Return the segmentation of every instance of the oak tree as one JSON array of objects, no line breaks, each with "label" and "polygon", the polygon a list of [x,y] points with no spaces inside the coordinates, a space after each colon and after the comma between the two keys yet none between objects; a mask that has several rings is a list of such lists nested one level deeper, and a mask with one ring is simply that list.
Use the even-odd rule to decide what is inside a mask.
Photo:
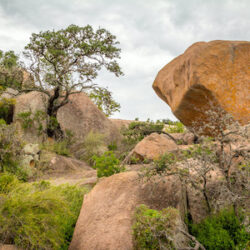
[{"label": "oak tree", "polygon": [[53,137],[57,137],[62,135],[59,123],[58,125],[56,118],[59,108],[68,103],[70,95],[96,88],[98,86],[93,82],[97,77],[100,70],[104,68],[118,77],[123,74],[116,59],[120,58],[120,49],[118,46],[119,42],[117,41],[115,36],[105,29],[101,28],[94,31],[90,24],[84,27],[80,27],[75,25],[71,25],[65,29],[61,29],[57,31],[47,31],[36,34],[32,34],[29,44],[25,48],[24,54],[29,63],[28,68],[34,77],[35,83],[34,87],[25,89],[25,91],[30,91],[34,90],[39,91],[48,96],[47,113],[49,117],[47,132],[48,136]]}]

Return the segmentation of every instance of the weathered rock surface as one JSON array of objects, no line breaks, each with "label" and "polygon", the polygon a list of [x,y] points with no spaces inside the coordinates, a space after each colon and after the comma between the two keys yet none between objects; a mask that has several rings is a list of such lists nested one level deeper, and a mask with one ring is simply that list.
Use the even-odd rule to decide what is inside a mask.
[{"label": "weathered rock surface", "polygon": [[80,94],[75,94],[70,96],[70,102],[64,106],[59,109],[57,116],[57,118],[61,126],[64,131],[67,129],[73,132],[76,138],[78,139],[82,138],[88,134],[92,130],[106,135],[107,142],[110,142],[118,140],[120,136],[118,130],[115,126],[93,103],[87,95],[83,93],[78,93]]},{"label": "weathered rock surface", "polygon": [[40,149],[38,144],[35,144],[29,143],[25,145],[23,149],[23,154],[20,160],[20,164],[25,171],[28,177],[30,177],[34,174],[35,170],[35,166],[38,161],[39,161],[40,153]]},{"label": "weathered rock surface", "polygon": [[195,135],[193,133],[187,132],[185,133],[171,133],[171,135],[176,141],[179,145],[189,145],[194,144],[195,140]]},{"label": "weathered rock surface", "polygon": [[21,250],[21,248],[19,248],[14,245],[8,244],[3,244],[5,245],[0,244],[0,250]]},{"label": "weathered rock surface", "polygon": [[[135,207],[141,204],[145,204],[154,209],[162,209],[171,206],[177,208],[184,214],[185,207],[183,203],[185,199],[183,196],[182,186],[179,179],[174,176],[166,177],[165,182],[159,182],[157,186],[155,182],[150,182],[144,183],[138,179],[138,173],[134,171],[117,174],[103,179],[94,187],[90,193],[85,196],[80,215],[79,216],[71,244],[69,250],[101,250],[105,249],[114,250],[126,250],[133,249],[132,226]],[[180,248],[185,246],[185,237],[180,233],[177,234],[178,242],[177,244]]]},{"label": "weathered rock surface", "polygon": [[206,111],[215,107],[221,108],[231,115],[242,124],[246,124],[250,122],[250,100],[249,96],[250,90],[250,42],[244,41],[212,41],[210,42],[199,42],[194,44],[185,51],[185,53],[177,57],[160,70],[153,84],[153,88],[160,98],[166,102],[171,108],[176,117],[186,126],[191,126],[196,122],[209,120]]},{"label": "weathered rock surface", "polygon": [[[71,95],[69,103],[62,107],[58,111],[57,118],[63,131],[70,130],[78,141],[83,138],[92,130],[106,135],[106,141],[109,142],[113,141],[118,140],[120,136],[117,127],[102,113],[84,93]],[[14,113],[14,121],[21,120],[18,118],[18,114],[24,112],[32,112],[33,115],[39,110],[46,113],[46,105],[48,101],[48,97],[44,94],[37,92],[33,91],[26,94],[22,94],[16,98],[16,103]],[[37,127],[33,127],[25,131],[25,139],[29,142],[33,142],[37,141],[38,135]],[[47,125],[43,124],[44,128]]]},{"label": "weathered rock surface", "polygon": [[127,161],[129,162],[130,157],[134,157],[141,161],[145,159],[152,160],[154,160],[158,158],[165,153],[173,152],[179,149],[175,142],[166,135],[164,134],[152,133],[137,144],[133,150],[131,151],[126,160]]},{"label": "weathered rock surface", "polygon": [[19,92],[17,90],[10,88],[6,88],[6,89],[2,94],[0,97],[0,99],[5,98],[14,98]]},{"label": "weathered rock surface", "polygon": [[[193,181],[187,181],[185,186],[186,188],[186,196],[188,200],[188,210],[191,217],[194,223],[198,223],[207,216],[209,215],[208,205],[207,205],[203,190],[203,179],[201,176],[204,170],[202,167],[202,163],[197,160],[191,158],[184,162],[180,163],[184,169],[188,167],[190,175],[189,180]],[[214,169],[209,171],[206,176],[206,194],[209,200],[211,208],[214,208],[214,203],[213,201],[217,199],[219,187],[221,183],[224,179],[223,175],[219,169],[214,165]],[[194,187],[193,183],[196,183],[196,187]]]},{"label": "weathered rock surface", "polygon": [[97,181],[97,175],[96,171],[86,163],[82,161],[72,158],[54,154],[46,151],[42,151],[40,158],[40,162],[42,167],[43,168],[39,169],[43,171],[43,179],[49,179],[52,183],[57,185],[66,183],[70,184],[87,185],[93,186]]},{"label": "weathered rock surface", "polygon": [[116,119],[110,118],[110,120],[119,130],[123,127],[128,128],[128,127],[131,122],[135,122],[132,120]]},{"label": "weathered rock surface", "polygon": [[[48,97],[44,94],[43,94],[39,92],[34,91],[24,94],[22,94],[16,97],[16,103],[14,109],[14,122],[16,122],[19,126],[20,130],[21,130],[23,122],[23,121],[19,116],[19,114],[26,112],[31,112],[31,114],[29,118],[33,119],[33,118],[37,111],[42,111],[45,115],[46,113],[46,105],[48,101]],[[30,128],[25,129],[22,133],[24,140],[31,143],[36,143],[41,141],[43,137],[38,135],[38,124],[32,124]],[[46,121],[43,119],[41,123],[45,129],[46,126]]]}]

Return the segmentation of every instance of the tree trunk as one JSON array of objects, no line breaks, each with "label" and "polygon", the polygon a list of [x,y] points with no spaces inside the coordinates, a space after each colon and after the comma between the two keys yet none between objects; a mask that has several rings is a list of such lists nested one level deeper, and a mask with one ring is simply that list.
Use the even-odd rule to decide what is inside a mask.
[{"label": "tree trunk", "polygon": [[51,137],[55,139],[59,140],[63,138],[63,132],[61,129],[60,125],[57,120],[57,112],[60,106],[56,105],[56,102],[60,96],[60,88],[59,86],[54,89],[54,95],[53,95],[49,98],[47,112],[49,119],[47,126],[47,133],[48,137]]}]

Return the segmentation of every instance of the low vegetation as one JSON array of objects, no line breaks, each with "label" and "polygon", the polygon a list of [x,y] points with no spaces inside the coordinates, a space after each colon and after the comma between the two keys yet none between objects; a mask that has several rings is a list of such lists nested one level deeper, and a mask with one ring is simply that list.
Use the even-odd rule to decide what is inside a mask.
[{"label": "low vegetation", "polygon": [[20,137],[17,132],[16,126],[14,124],[8,125],[6,124],[4,120],[0,120],[2,121],[0,125],[0,173],[7,172],[15,174],[20,179],[26,180],[27,178],[27,174],[20,164],[20,160],[23,153],[23,143]]},{"label": "low vegetation", "polygon": [[5,88],[11,87],[9,88],[21,89],[23,81],[23,73],[21,69],[20,71],[20,64],[18,56],[13,52],[15,51],[10,51],[4,52],[0,50],[0,85],[2,90],[7,89]]},{"label": "low vegetation", "polygon": [[146,136],[154,132],[161,132],[164,126],[163,123],[159,122],[155,122],[148,120],[147,122],[135,121],[130,123],[128,127],[129,128],[123,128],[121,131],[121,132],[125,139],[125,143],[130,144],[128,145],[133,145],[137,143],[143,139]]},{"label": "low vegetation", "polygon": [[141,205],[136,209],[135,214],[134,223],[132,228],[133,230],[133,234],[135,242],[135,248],[139,250],[143,250],[150,249],[154,250],[159,249],[175,249],[173,241],[174,231],[176,224],[178,213],[177,209],[170,207],[166,208],[161,211],[150,209],[145,205]]},{"label": "low vegetation", "polygon": [[244,218],[240,213],[237,217],[233,209],[224,209],[218,213],[210,216],[206,218],[198,224],[193,224],[189,223],[189,230],[197,239],[207,250],[222,249],[232,250],[235,249],[241,250],[245,249],[249,249],[250,245],[250,235],[243,223]]},{"label": "low vegetation", "polygon": [[164,131],[168,133],[183,133],[185,131],[185,127],[184,126],[181,122],[177,121],[178,122],[173,122],[172,124],[168,124],[165,126],[164,127]]},{"label": "low vegetation", "polygon": [[88,190],[74,186],[63,185],[57,186],[51,186],[49,182],[44,181],[32,183],[21,183],[14,175],[8,174],[0,174],[0,225],[0,241],[7,244],[14,244],[25,249],[67,249],[71,239],[76,221],[80,211],[83,195]]},{"label": "low vegetation", "polygon": [[106,152],[100,156],[93,156],[92,159],[94,163],[93,167],[96,169],[97,169],[97,175],[99,178],[102,177],[107,177],[112,175],[116,173],[120,173],[120,172],[124,171],[124,169],[120,164],[119,158],[118,160],[113,152],[114,151],[108,151]]},{"label": "low vegetation", "polygon": [[83,160],[89,163],[89,164],[93,164],[93,160],[92,157],[95,156],[101,156],[106,150],[105,141],[104,143],[105,136],[102,134],[92,131],[90,131],[85,137],[83,143],[80,144],[80,148],[84,150],[83,151],[81,155],[81,160]]},{"label": "low vegetation", "polygon": [[3,119],[7,124],[8,122],[8,124],[12,122],[13,116],[12,118],[13,114],[13,108],[15,104],[15,99],[11,98],[2,98],[0,101],[0,119]]}]

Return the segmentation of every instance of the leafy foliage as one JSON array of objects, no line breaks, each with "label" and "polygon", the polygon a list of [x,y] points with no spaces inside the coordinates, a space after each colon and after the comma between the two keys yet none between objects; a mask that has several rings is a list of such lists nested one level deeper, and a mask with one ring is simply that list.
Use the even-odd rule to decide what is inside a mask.
[{"label": "leafy foliage", "polygon": [[26,179],[26,175],[19,164],[18,164],[20,157],[22,153],[23,144],[21,140],[21,139],[17,133],[16,127],[13,125],[7,125],[3,123],[3,124],[0,125],[0,173],[3,172],[7,172],[14,173],[22,179]]},{"label": "leafy foliage", "polygon": [[170,153],[166,153],[159,158],[160,159],[154,160],[154,168],[157,174],[163,174],[168,170],[170,170],[171,165],[175,163],[177,160],[176,156],[174,154]]},{"label": "leafy foliage", "polygon": [[20,69],[20,65],[18,56],[13,52],[15,51],[8,51],[4,53],[4,52],[0,50],[0,86],[1,86],[3,90],[7,88],[8,87],[16,89],[21,89],[22,84],[23,80],[23,73]]},{"label": "leafy foliage", "polygon": [[45,112],[41,110],[37,110],[34,115],[31,111],[22,112],[17,114],[18,119],[21,121],[21,125],[24,130],[25,130],[29,129],[33,127],[37,129],[37,135],[40,136],[45,130],[45,128],[44,121],[46,125],[46,122],[47,116]]},{"label": "leafy foliage", "polygon": [[92,158],[94,162],[94,168],[98,169],[97,170],[97,175],[99,178],[104,176],[107,177],[120,172],[124,170],[122,166],[121,168],[119,159],[117,159],[112,151],[108,151],[99,157],[97,156],[93,156]]},{"label": "leafy foliage", "polygon": [[92,158],[94,155],[99,156],[103,154],[106,149],[104,141],[105,137],[104,135],[97,132],[95,132],[91,130],[85,137],[83,143],[81,144],[81,148],[83,148],[83,152],[81,158],[81,160],[84,160],[91,164],[93,163],[93,159]]},{"label": "leafy foliage", "polygon": [[144,249],[175,249],[172,239],[173,235],[173,229],[175,228],[178,215],[178,211],[174,208],[169,207],[160,211],[150,209],[145,205],[140,205],[135,212],[135,221],[133,225],[133,233],[136,245],[136,249],[140,250]]},{"label": "leafy foliage", "polygon": [[192,234],[196,237],[198,241],[202,243],[206,249],[210,250],[221,249],[229,249],[227,250],[234,249],[246,249],[247,244],[249,244],[250,236],[242,222],[243,222],[243,217],[241,214],[238,218],[232,209],[226,209],[228,210],[223,210],[216,215],[212,215],[205,219],[199,224],[193,224],[189,225],[190,230]]},{"label": "leafy foliage", "polygon": [[[34,74],[36,84],[33,89],[45,93],[49,98],[47,111],[51,124],[56,116],[58,109],[68,103],[70,95],[95,88],[96,86],[93,82],[96,78],[100,70],[104,68],[118,76],[122,75],[121,70],[116,60],[120,54],[120,50],[117,45],[116,37],[106,30],[100,28],[94,31],[90,24],[84,27],[80,27],[75,25],[71,25],[66,28],[56,31],[47,31],[31,35],[30,42],[25,48],[25,55],[30,64],[29,69]],[[48,127],[47,132],[49,137],[57,136],[57,132],[60,131],[60,125],[56,126]],[[107,94],[105,97],[107,102]]]},{"label": "leafy foliage", "polygon": [[128,128],[123,128],[121,132],[122,132],[123,136],[125,137],[126,143],[130,144],[134,144],[140,141],[146,136],[154,132],[161,132],[163,128],[163,123],[159,123],[151,121],[144,122],[136,121],[130,123]]},{"label": "leafy foliage", "polygon": [[89,96],[92,100],[103,113],[108,117],[109,117],[114,113],[118,111],[119,113],[121,105],[118,103],[113,99],[112,94],[107,88],[103,88],[99,87],[98,88],[94,88],[90,91]]},{"label": "leafy foliage", "polygon": [[11,243],[26,249],[67,249],[71,239],[76,221],[81,207],[83,194],[87,191],[85,189],[74,186],[62,185],[56,187],[51,185],[47,182],[43,181],[35,183],[21,183],[14,177],[12,175],[2,174],[0,177],[0,195],[1,199],[0,214],[0,222],[1,226],[0,231],[0,242]]},{"label": "leafy foliage", "polygon": [[22,112],[17,115],[18,117],[18,118],[22,120],[22,127],[23,129],[27,129],[31,128],[33,123],[33,119],[31,118],[32,112],[30,111],[26,111],[28,112]]},{"label": "leafy foliage", "polygon": [[8,123],[12,122],[12,118],[13,114],[12,115],[13,110],[13,106],[14,106],[16,102],[15,99],[9,98],[2,98],[0,101],[0,119],[2,119],[4,120]]},{"label": "leafy foliage", "polygon": [[164,128],[165,132],[170,133],[182,133],[186,130],[185,129],[184,125],[180,122],[173,122],[173,124],[169,125],[168,126]]},{"label": "leafy foliage", "polygon": [[91,130],[85,137],[83,141],[80,146],[83,150],[80,159],[85,161],[89,163],[89,164],[93,164],[93,160],[92,158],[94,155],[99,156],[101,156],[107,149],[104,141],[105,137],[104,135],[97,132],[95,132]]},{"label": "leafy foliage", "polygon": [[72,155],[71,154],[70,151],[70,147],[71,147],[74,141],[72,132],[68,130],[67,129],[64,138],[60,140],[55,141],[57,140],[50,139],[46,142],[45,142],[40,145],[41,149],[42,149],[53,152],[59,155],[68,156]]}]

